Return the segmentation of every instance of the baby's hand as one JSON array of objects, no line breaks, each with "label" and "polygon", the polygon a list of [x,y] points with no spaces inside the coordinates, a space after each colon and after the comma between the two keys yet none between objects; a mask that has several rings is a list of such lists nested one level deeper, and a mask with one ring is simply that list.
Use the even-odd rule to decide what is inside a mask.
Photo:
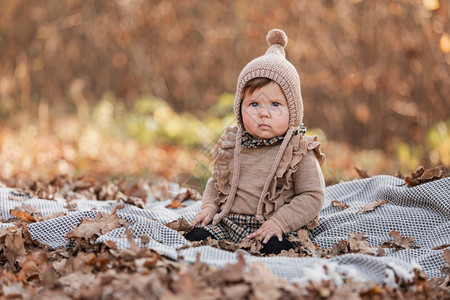
[{"label": "baby's hand", "polygon": [[273,221],[269,219],[269,220],[265,221],[258,230],[250,234],[247,238],[251,239],[252,238],[257,237],[264,245],[268,242],[271,237],[276,236],[281,243],[282,239],[282,235],[283,233],[280,227]]},{"label": "baby's hand", "polygon": [[198,213],[197,213],[192,222],[192,226],[196,226],[196,225],[201,223],[202,226],[209,224],[212,220],[214,216],[217,212],[215,209],[211,208],[204,208]]}]

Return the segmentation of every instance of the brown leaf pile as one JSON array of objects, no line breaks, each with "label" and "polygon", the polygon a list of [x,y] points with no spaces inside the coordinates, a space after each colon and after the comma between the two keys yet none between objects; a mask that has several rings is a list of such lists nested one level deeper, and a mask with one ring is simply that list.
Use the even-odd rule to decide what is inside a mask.
[{"label": "brown leaf pile", "polygon": [[70,206],[70,201],[74,199],[105,200],[116,200],[120,202],[131,204],[141,208],[145,207],[146,196],[150,191],[149,185],[146,181],[142,180],[135,184],[131,185],[123,179],[118,179],[110,181],[102,181],[87,177],[73,178],[63,175],[57,175],[54,179],[49,182],[38,180],[27,182],[20,180],[9,180],[6,182],[9,187],[16,188],[13,193],[13,196],[10,196],[10,200],[22,201],[30,197],[37,197],[42,199],[53,200],[57,198],[64,198],[68,203],[68,209]]},{"label": "brown leaf pile", "polygon": [[[17,189],[14,196],[19,205],[10,211],[14,218],[8,221],[11,226],[0,229],[0,298],[12,299],[44,299],[48,298],[63,299],[178,299],[182,298],[215,299],[411,299],[448,299],[450,295],[450,250],[446,249],[443,254],[444,262],[441,271],[446,277],[428,279],[424,273],[416,270],[413,282],[404,282],[398,277],[399,287],[395,289],[373,282],[358,283],[346,278],[344,284],[339,286],[328,280],[303,284],[288,282],[274,275],[260,263],[246,265],[242,255],[235,264],[229,264],[221,270],[198,261],[192,264],[182,261],[173,261],[147,248],[139,248],[134,241],[134,234],[127,228],[128,224],[117,216],[117,210],[123,208],[120,204],[110,213],[99,214],[91,219],[85,218],[66,235],[72,248],[51,249],[37,241],[32,240],[27,228],[28,223],[44,220],[38,208],[21,203],[25,196],[52,194],[53,198],[80,193],[106,199],[117,195],[116,191],[129,196],[143,199],[150,188],[143,185],[127,189],[124,184],[113,182],[100,184],[93,180],[86,179],[59,179],[46,187],[35,184],[38,189],[31,189],[24,193]],[[416,248],[414,237],[404,237],[394,230],[389,233],[393,240],[384,242],[375,249],[369,245],[369,238],[362,232],[349,233],[349,238],[324,249],[313,243],[306,231],[300,230],[297,237],[289,238],[296,248],[282,252],[279,256],[329,258],[350,253],[384,256],[384,248],[409,249]],[[196,242],[186,247],[205,245],[239,253],[243,251],[260,256],[261,243],[257,240],[244,239],[240,244],[209,239],[201,242]],[[102,244],[94,243],[98,236],[124,226],[131,248],[119,251],[112,240]],[[165,225],[184,234],[192,228],[189,222],[182,218]],[[198,199],[197,194],[190,191],[177,195],[173,200],[181,203],[188,199]],[[151,240],[148,235],[138,236],[145,245]],[[381,204],[377,202],[364,210],[374,209]],[[435,249],[444,249],[449,245],[441,245]],[[161,195],[170,193],[161,189]]]},{"label": "brown leaf pile", "polygon": [[[329,281],[313,282],[303,285],[288,282],[275,276],[259,262],[247,266],[242,255],[235,264],[228,264],[221,270],[198,261],[192,265],[182,261],[172,261],[149,249],[137,247],[132,238],[132,233],[128,231],[131,248],[118,252],[113,243],[88,247],[78,247],[72,250],[61,249],[53,250],[34,245],[26,231],[16,227],[8,231],[14,238],[8,239],[4,245],[0,257],[2,268],[0,272],[0,297],[19,299],[44,298],[67,299],[139,299],[143,298],[156,299],[273,299],[349,299],[371,298],[386,299],[411,299],[415,298],[430,299],[443,299],[449,296],[448,283],[450,278],[427,280],[423,273],[416,271],[414,282],[404,283],[396,290],[372,282],[366,283],[354,282],[347,278],[344,285],[338,286]],[[351,237],[360,241],[365,240],[360,234]],[[0,239],[7,240],[7,234],[1,234]]]},{"label": "brown leaf pile", "polygon": [[[361,283],[346,279],[344,285],[338,286],[329,281],[310,282],[305,285],[290,283],[274,275],[260,263],[254,263],[247,267],[242,255],[235,264],[229,264],[221,269],[197,261],[193,265],[182,261],[172,261],[147,248],[139,248],[134,242],[132,233],[128,231],[128,237],[131,245],[130,249],[118,251],[113,243],[98,245],[87,243],[79,247],[80,240],[75,239],[77,246],[74,250],[61,249],[51,250],[32,241],[25,228],[20,227],[22,223],[18,223],[16,227],[0,230],[1,245],[0,260],[2,267],[0,271],[0,297],[19,299],[44,298],[67,299],[139,299],[143,298],[156,299],[178,299],[183,298],[206,299],[348,299],[373,298],[386,299],[410,299],[419,297],[425,299],[443,299],[449,296],[449,277],[439,279],[427,280],[422,272],[416,271],[414,282],[400,283],[400,288],[396,290],[373,282]],[[101,218],[96,217],[89,222],[85,220],[76,228],[83,232],[82,236],[90,241],[101,229],[89,231],[92,236],[82,229],[91,222],[100,222],[104,218],[106,223],[116,223],[117,219],[111,214]],[[365,237],[360,234],[351,234],[351,249],[360,249]],[[308,243],[307,238],[302,235],[303,242]],[[314,249],[305,244],[304,248]],[[353,242],[360,245],[354,247]]]}]

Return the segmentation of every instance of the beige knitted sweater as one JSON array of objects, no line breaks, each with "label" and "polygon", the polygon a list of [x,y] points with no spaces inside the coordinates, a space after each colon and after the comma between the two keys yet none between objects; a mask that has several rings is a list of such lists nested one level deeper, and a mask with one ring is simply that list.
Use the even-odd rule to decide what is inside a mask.
[{"label": "beige knitted sweater", "polygon": [[[319,213],[323,204],[325,187],[322,173],[320,167],[324,160],[324,156],[320,151],[320,143],[316,137],[305,137],[298,135],[293,138],[295,141],[285,152],[275,175],[271,181],[269,191],[263,199],[263,215],[265,219],[272,219],[286,233],[306,226],[311,229],[317,226]],[[242,148],[240,155],[241,160],[239,181],[235,198],[231,207],[230,213],[255,215],[260,197],[272,163],[280,148],[280,144],[266,146],[255,148]],[[214,166],[213,175],[207,184],[202,200],[202,208],[210,207],[219,212],[224,205],[230,189],[233,172],[233,154],[237,127],[228,129],[216,147],[214,155]]]}]

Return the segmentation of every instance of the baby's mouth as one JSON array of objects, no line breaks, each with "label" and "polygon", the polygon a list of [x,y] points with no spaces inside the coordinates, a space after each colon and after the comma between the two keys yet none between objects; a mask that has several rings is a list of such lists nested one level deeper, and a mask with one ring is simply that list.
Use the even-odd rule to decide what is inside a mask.
[{"label": "baby's mouth", "polygon": [[265,124],[260,124],[258,127],[262,129],[266,129],[266,130],[271,128],[269,125]]}]

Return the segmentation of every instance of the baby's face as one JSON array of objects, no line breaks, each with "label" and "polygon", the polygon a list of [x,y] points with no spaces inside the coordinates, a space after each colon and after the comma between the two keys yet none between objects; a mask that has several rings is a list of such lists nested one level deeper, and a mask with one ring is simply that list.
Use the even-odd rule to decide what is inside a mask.
[{"label": "baby's face", "polygon": [[251,94],[248,90],[245,94],[241,107],[241,113],[245,129],[253,136],[259,138],[269,139],[286,134],[289,124],[289,110],[285,96],[279,85],[274,82],[272,82],[256,90]]}]

